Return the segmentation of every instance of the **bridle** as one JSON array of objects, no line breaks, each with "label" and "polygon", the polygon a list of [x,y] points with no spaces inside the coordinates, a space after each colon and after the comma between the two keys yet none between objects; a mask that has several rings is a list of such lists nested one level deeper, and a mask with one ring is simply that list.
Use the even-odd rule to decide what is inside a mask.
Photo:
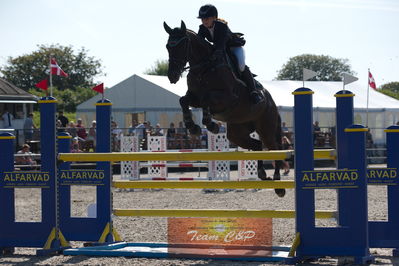
[{"label": "bridle", "polygon": [[176,40],[171,41],[173,40],[168,41],[167,45],[166,46],[169,51],[170,48],[177,47],[182,41],[186,41],[184,42],[184,46],[183,48],[185,49],[186,53],[184,58],[179,58],[169,57],[169,63],[173,63],[176,64],[179,70],[177,70],[178,74],[180,75],[186,70],[190,68],[189,66],[185,68],[185,66],[188,61],[191,48],[189,37],[186,35],[179,39],[175,41]]}]

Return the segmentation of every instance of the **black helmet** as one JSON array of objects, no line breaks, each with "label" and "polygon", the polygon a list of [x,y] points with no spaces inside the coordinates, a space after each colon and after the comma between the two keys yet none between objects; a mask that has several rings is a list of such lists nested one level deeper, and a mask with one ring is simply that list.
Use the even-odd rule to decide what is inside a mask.
[{"label": "black helmet", "polygon": [[215,6],[211,5],[212,4],[209,4],[202,6],[199,11],[199,16],[196,18],[202,18],[215,17],[213,16],[218,17],[218,12]]}]

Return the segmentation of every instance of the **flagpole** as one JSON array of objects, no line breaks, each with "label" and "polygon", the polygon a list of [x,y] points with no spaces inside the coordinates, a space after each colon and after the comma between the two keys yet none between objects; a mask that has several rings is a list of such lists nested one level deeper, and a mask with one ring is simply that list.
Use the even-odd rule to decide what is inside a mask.
[{"label": "flagpole", "polygon": [[370,70],[368,67],[367,84],[368,84],[367,89],[367,98],[366,113],[366,127],[368,127],[368,117],[369,101],[369,95],[370,79]]},{"label": "flagpole", "polygon": [[53,96],[52,85],[52,73],[51,62],[51,58],[52,56],[50,55],[49,65],[50,75],[49,73],[50,77],[49,75],[50,83],[50,96]]}]

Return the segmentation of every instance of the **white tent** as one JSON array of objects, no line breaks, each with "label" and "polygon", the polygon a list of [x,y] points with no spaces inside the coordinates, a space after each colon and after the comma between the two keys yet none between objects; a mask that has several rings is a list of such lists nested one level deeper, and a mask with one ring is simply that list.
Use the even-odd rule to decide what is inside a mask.
[{"label": "white tent", "polygon": [[[188,88],[185,76],[176,84],[171,84],[166,76],[140,75],[134,75],[107,90],[104,95],[113,102],[113,114],[120,127],[129,127],[133,113],[145,113],[146,120],[150,120],[152,124],[160,122],[162,127],[167,127],[170,122],[182,121],[179,101],[179,97],[183,96]],[[366,85],[362,85],[355,81],[344,88],[354,93],[355,123],[367,125],[372,129],[372,134],[376,142],[384,142],[384,133],[382,129],[399,121],[399,101],[370,88],[368,118],[368,123],[366,123],[367,89]],[[332,82],[306,81],[305,86],[313,90],[314,121],[318,121],[323,130],[327,130],[335,125],[335,99],[334,94],[343,89],[343,82]],[[292,127],[294,98],[292,92],[296,89],[303,86],[301,81],[290,81],[260,81],[265,88],[270,92],[278,107],[283,121],[285,121],[288,127]],[[89,117],[89,113],[94,114],[94,103],[101,98],[98,95],[78,106],[78,114],[84,117]],[[202,117],[199,110],[194,110],[195,119],[198,123]]]},{"label": "white tent", "polygon": [[[143,75],[132,75],[132,76],[110,88],[105,90],[105,98],[109,99],[112,103],[112,119],[117,122],[119,128],[129,128],[135,119],[137,122],[150,121],[153,126],[158,123],[164,128],[168,128],[170,122],[174,122],[177,128],[178,122],[182,121],[182,114],[179,102],[180,95],[184,95],[186,87],[185,81],[180,82],[176,85],[170,84],[166,77]],[[97,95],[77,106],[77,117],[81,117],[85,125],[91,125],[91,120],[95,120],[95,103],[101,99],[101,95]],[[198,123],[202,117],[200,109],[193,109],[194,120]]]}]

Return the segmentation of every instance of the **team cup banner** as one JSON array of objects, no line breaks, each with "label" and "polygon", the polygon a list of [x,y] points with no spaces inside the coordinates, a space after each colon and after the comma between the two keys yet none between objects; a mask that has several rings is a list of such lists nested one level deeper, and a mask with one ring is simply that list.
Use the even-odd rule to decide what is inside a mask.
[{"label": "team cup banner", "polygon": [[211,256],[217,257],[230,256],[244,257],[242,256],[271,256],[272,238],[272,218],[168,218],[168,236],[169,252],[176,255],[189,254],[195,254],[199,257],[204,256],[208,257]]}]

